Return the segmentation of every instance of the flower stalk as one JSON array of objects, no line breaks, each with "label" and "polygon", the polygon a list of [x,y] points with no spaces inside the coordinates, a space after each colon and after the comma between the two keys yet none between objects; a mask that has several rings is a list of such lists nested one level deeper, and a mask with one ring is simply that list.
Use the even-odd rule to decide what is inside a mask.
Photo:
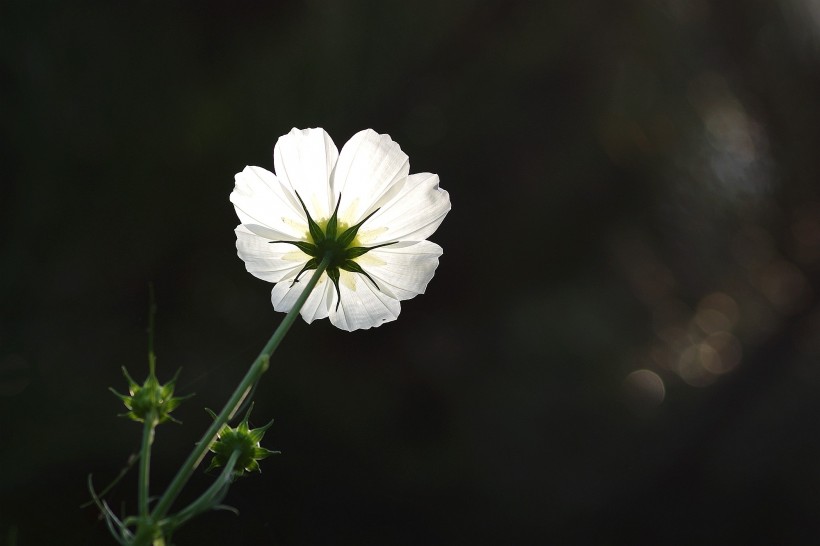
[{"label": "flower stalk", "polygon": [[[327,317],[334,326],[347,331],[372,328],[398,318],[401,302],[423,294],[436,269],[443,249],[426,239],[433,234],[450,209],[449,195],[438,186],[438,176],[430,173],[409,174],[409,159],[393,139],[369,129],[356,133],[340,151],[322,128],[294,130],[279,139],[273,151],[277,175],[258,167],[247,167],[235,176],[236,184],[230,198],[241,223],[236,229],[237,252],[251,274],[274,284],[270,297],[275,310],[287,313],[217,415],[209,411],[214,418],[155,504],[150,501],[150,462],[156,427],[167,420],[178,422],[170,414],[185,397],[174,397],[176,375],[164,385],[157,380],[153,340],[155,308],[152,285],[149,313],[149,376],[142,385],[135,382],[123,367],[129,394],[114,393],[129,410],[124,416],[143,424],[138,481],[138,514],[120,519],[88,482],[92,500],[99,508],[114,538],[123,546],[167,546],[179,525],[210,509],[231,509],[220,504],[234,478],[259,469],[258,461],[274,453],[259,444],[270,424],[251,429],[248,422],[250,410],[236,428],[228,425],[268,369],[271,357],[300,313],[307,323]],[[170,512],[180,493],[209,451],[215,453],[209,468],[224,467],[215,482],[191,504]],[[299,280],[310,272],[310,279],[303,285]]]},{"label": "flower stalk", "polygon": [[[149,513],[150,481],[150,467],[151,451],[155,435],[155,430],[160,420],[156,411],[152,409],[147,414],[144,421],[142,441],[141,445],[138,484],[138,505],[139,515],[141,519],[147,518]],[[154,350],[154,342],[156,307],[156,302],[153,284],[149,284],[149,310],[148,343],[149,377],[155,376],[156,362],[156,356]]]},{"label": "flower stalk", "polygon": [[140,458],[138,485],[138,496],[139,514],[140,518],[147,518],[149,511],[149,485],[151,449],[153,444],[155,433],[155,429],[159,421],[156,416],[156,412],[151,411],[144,421]]}]

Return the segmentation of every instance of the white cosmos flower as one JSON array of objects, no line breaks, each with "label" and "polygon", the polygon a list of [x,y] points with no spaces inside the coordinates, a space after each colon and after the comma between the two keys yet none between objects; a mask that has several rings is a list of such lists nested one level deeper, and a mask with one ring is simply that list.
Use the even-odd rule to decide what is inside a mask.
[{"label": "white cosmos flower", "polygon": [[272,290],[272,303],[276,311],[289,312],[304,288],[305,282],[328,248],[334,251],[334,260],[323,275],[300,311],[307,323],[328,317],[333,325],[348,331],[370,328],[397,319],[401,301],[423,294],[437,267],[442,247],[426,240],[438,227],[450,209],[449,194],[439,187],[438,175],[428,173],[409,174],[409,158],[391,138],[369,129],[355,134],[339,152],[328,134],[322,128],[301,130],[295,129],[280,138],[274,148],[274,173],[260,167],[247,167],[235,177],[236,185],[230,197],[241,223],[236,229],[238,254],[244,261],[249,272],[259,278],[276,284]]}]

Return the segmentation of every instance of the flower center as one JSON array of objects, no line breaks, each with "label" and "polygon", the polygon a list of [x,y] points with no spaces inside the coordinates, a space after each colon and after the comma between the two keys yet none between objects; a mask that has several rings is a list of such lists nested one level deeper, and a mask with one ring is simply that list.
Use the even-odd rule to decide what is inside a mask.
[{"label": "flower center", "polygon": [[345,246],[343,244],[338,235],[347,231],[349,227],[345,222],[338,222],[336,227],[337,237],[333,238],[329,237],[328,226],[330,219],[325,220],[320,220],[317,224],[320,228],[325,238],[316,241],[309,232],[305,237],[314,244],[318,250],[318,257],[323,257],[329,254],[331,255],[331,260],[328,266],[329,269],[335,267],[342,267],[346,258],[347,250],[350,248],[360,247],[359,238],[354,236],[353,240]]},{"label": "flower center", "polygon": [[273,243],[285,243],[295,245],[310,258],[293,280],[291,286],[296,283],[304,272],[317,269],[322,260],[329,256],[329,261],[326,272],[333,283],[337,294],[337,310],[341,299],[339,286],[340,270],[360,274],[367,278],[377,289],[381,290],[377,283],[361,267],[355,260],[370,250],[395,243],[390,242],[368,247],[361,246],[357,236],[359,228],[380,209],[375,210],[358,223],[352,226],[338,220],[338,211],[341,200],[341,194],[333,213],[329,219],[321,220],[321,224],[314,221],[298,193],[295,193],[306,215],[309,230],[306,237],[307,241],[269,241]]}]

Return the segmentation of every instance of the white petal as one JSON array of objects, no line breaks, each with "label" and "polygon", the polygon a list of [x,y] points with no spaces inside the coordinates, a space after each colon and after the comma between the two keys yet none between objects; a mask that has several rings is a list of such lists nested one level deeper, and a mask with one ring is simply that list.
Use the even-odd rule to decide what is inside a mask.
[{"label": "white petal", "polygon": [[[327,275],[323,275],[303,307],[300,314],[308,324],[315,320],[327,318],[331,306],[335,306],[336,295],[332,282],[329,282]],[[305,272],[305,277],[309,276],[310,272]]]},{"label": "white petal", "polygon": [[419,294],[423,294],[427,285],[433,277],[439,262],[438,258],[442,253],[441,246],[425,240],[417,242],[402,242],[372,250],[356,259],[357,263],[380,285],[385,293],[391,293],[399,300],[404,300],[412,298]]},{"label": "white petal", "polygon": [[289,188],[283,187],[279,179],[272,173],[260,167],[249,166],[235,176],[235,187],[230,196],[241,223],[255,225],[271,230],[265,233],[272,240],[289,240],[302,238],[307,231],[307,224],[304,213]]},{"label": "white petal", "polygon": [[379,209],[360,230],[358,236],[363,244],[370,245],[393,241],[421,241],[433,234],[451,208],[449,194],[439,187],[439,179],[437,175],[428,173],[411,174],[397,193],[386,202],[380,205]]},{"label": "white petal", "polygon": [[396,319],[400,312],[400,302],[374,286],[363,275],[341,271],[340,282],[341,302],[337,310],[334,303],[329,312],[329,317],[332,324],[341,329],[348,331],[371,328]]},{"label": "white petal", "polygon": [[[335,291],[326,274],[323,274],[306,301],[300,313],[303,318],[307,323],[327,317],[331,305],[336,303],[332,301],[335,297]],[[275,310],[281,312],[289,311],[303,291],[312,272],[308,270],[302,274],[299,281],[293,284],[290,279],[277,283],[272,290],[271,299]]]},{"label": "white petal", "polygon": [[318,220],[329,217],[336,202],[330,187],[331,174],[339,156],[338,150],[329,135],[321,128],[300,130],[293,128],[290,133],[279,138],[274,149],[274,165],[277,176],[300,195],[314,220]]},{"label": "white petal", "polygon": [[310,257],[292,245],[281,243],[271,243],[269,238],[261,237],[243,225],[239,225],[235,230],[237,238],[236,246],[238,255],[245,263],[247,271],[259,278],[269,282],[278,282],[283,279],[293,277]]},{"label": "white petal", "polygon": [[355,134],[344,146],[339,156],[333,176],[333,189],[337,196],[341,192],[341,200],[339,219],[351,225],[357,223],[375,208],[374,204],[394,185],[403,183],[409,172],[409,159],[397,143],[392,140],[389,135],[381,135],[369,129]]}]

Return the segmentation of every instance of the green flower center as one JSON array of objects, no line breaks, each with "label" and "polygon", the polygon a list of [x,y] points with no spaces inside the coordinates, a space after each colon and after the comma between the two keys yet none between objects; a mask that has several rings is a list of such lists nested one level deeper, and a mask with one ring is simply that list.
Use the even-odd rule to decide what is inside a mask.
[{"label": "green flower center", "polygon": [[309,230],[307,236],[308,241],[270,241],[270,243],[285,243],[294,245],[310,257],[308,261],[295,278],[291,286],[296,283],[305,271],[315,270],[326,256],[330,259],[326,272],[333,283],[337,294],[337,311],[341,299],[339,286],[340,270],[361,274],[380,290],[379,286],[361,267],[355,260],[371,250],[395,243],[390,242],[368,247],[361,246],[357,238],[358,230],[378,209],[374,210],[361,221],[353,226],[338,221],[338,211],[341,198],[341,194],[331,217],[318,223],[313,220],[300,196],[295,193],[306,215]]},{"label": "green flower center", "polygon": [[[339,238],[332,238],[328,237],[328,226],[330,219],[326,220],[321,220],[317,223],[325,237],[317,241],[308,233],[306,238],[314,244],[318,251],[318,257],[322,257],[331,254],[331,260],[328,268],[341,267],[344,263],[348,249],[360,246],[357,236],[345,247]],[[342,222],[338,222],[336,229],[337,233],[343,233],[349,229],[348,225]]]}]

